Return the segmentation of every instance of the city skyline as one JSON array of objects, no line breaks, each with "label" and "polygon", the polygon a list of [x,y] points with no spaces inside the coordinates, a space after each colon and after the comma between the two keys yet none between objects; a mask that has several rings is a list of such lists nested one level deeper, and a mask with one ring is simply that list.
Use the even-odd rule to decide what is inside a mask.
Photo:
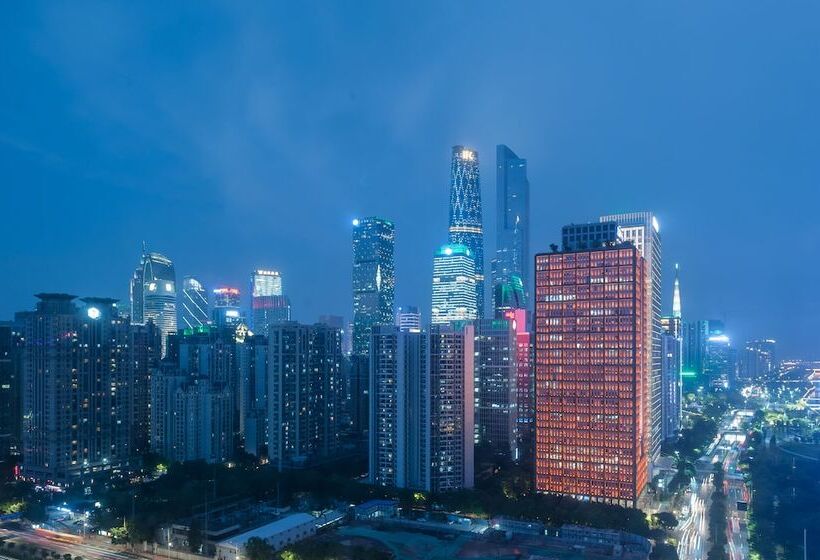
[{"label": "city skyline", "polygon": [[[566,7],[534,7],[529,17],[495,7],[478,7],[466,15],[452,7],[396,19],[394,8],[378,7],[372,16],[393,21],[398,29],[370,25],[353,12],[329,9],[323,18],[293,6],[282,17],[266,10],[243,16],[203,6],[194,23],[213,39],[206,44],[170,23],[186,15],[174,7],[164,17],[137,6],[94,13],[80,8],[19,6],[8,20],[6,70],[16,84],[2,95],[0,157],[8,219],[0,230],[9,240],[25,232],[25,241],[9,245],[0,278],[0,318],[34,306],[36,291],[59,291],[128,299],[127,278],[138,259],[140,242],[173,259],[179,280],[191,274],[207,286],[236,285],[246,290],[248,270],[271,265],[286,278],[297,319],[311,321],[321,314],[350,315],[347,247],[350,219],[364,215],[388,215],[396,224],[397,301],[415,304],[428,316],[429,252],[446,240],[450,146],[469,145],[480,153],[486,262],[494,255],[495,146],[503,143],[527,161],[531,195],[531,253],[547,250],[559,225],[599,215],[648,209],[657,214],[665,233],[664,302],[669,302],[673,262],[680,262],[688,317],[723,319],[736,340],[778,339],[782,356],[813,358],[820,308],[798,265],[820,232],[808,208],[816,203],[820,169],[802,141],[820,120],[812,107],[819,80],[805,56],[814,42],[813,17],[797,17],[795,11],[750,10],[733,40],[705,21],[735,22],[736,13],[728,6],[647,7],[645,26],[629,20],[614,7],[604,7],[601,18]],[[174,53],[127,48],[156,41],[180,43]],[[758,254],[781,254],[782,266],[759,269]],[[765,219],[772,232],[749,243],[747,233]],[[128,49],[135,58],[126,72],[116,61]],[[517,56],[511,57],[493,41],[511,44]],[[637,79],[650,75],[648,87],[634,87]],[[375,59],[367,45],[385,45]],[[485,45],[477,39],[483,33],[495,38]],[[335,34],[346,38],[341,47],[331,41]],[[611,49],[588,41],[599,36]],[[496,36],[492,21],[505,31]]]}]

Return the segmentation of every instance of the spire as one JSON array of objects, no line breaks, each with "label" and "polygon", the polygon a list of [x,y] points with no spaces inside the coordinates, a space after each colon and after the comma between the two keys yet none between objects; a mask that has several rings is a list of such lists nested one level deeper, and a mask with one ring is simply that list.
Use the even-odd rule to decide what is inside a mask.
[{"label": "spire", "polygon": [[675,277],[674,282],[673,295],[672,316],[679,319],[681,318],[681,310],[680,287],[678,273],[678,265],[676,262],[675,267]]}]

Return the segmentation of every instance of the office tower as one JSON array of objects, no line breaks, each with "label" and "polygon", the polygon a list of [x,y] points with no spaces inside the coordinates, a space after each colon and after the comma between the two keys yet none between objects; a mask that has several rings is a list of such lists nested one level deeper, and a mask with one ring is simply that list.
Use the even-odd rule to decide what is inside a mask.
[{"label": "office tower", "polygon": [[737,351],[732,345],[730,337],[724,332],[714,327],[714,322],[710,322],[710,333],[705,342],[703,352],[703,378],[712,389],[725,389],[736,381],[737,367]]},{"label": "office tower", "polygon": [[268,358],[269,346],[267,337],[259,334],[248,334],[237,338],[237,356],[240,385],[239,411],[240,425],[239,432],[244,436],[244,448],[246,452],[258,457],[265,452],[268,439],[267,419],[268,399]]},{"label": "office tower", "polygon": [[395,229],[392,222],[378,217],[368,217],[353,220],[353,263],[352,278],[353,300],[353,318],[351,368],[351,420],[353,433],[363,435],[367,431],[368,411],[368,346],[373,325],[392,325],[394,318],[394,291],[395,287],[394,258]]},{"label": "office tower", "polygon": [[679,335],[680,329],[680,317],[671,316],[662,318],[662,325],[663,331],[661,339],[662,345],[662,440],[667,441],[673,439],[680,429],[682,397],[682,340]]},{"label": "office tower", "polygon": [[614,244],[619,241],[618,224],[614,221],[592,223],[570,224],[563,226],[562,231],[562,241],[561,248],[565,251],[578,251],[606,247]]},{"label": "office tower", "polygon": [[512,321],[501,319],[482,319],[474,322],[475,334],[474,348],[475,352],[474,362],[475,370],[474,380],[475,394],[475,443],[493,452],[515,460],[519,457],[518,415],[518,366],[517,361],[518,353],[516,331]]},{"label": "office tower", "polygon": [[180,328],[193,328],[207,324],[210,319],[208,297],[206,290],[200,281],[191,276],[186,276],[183,280],[183,286],[180,303]]},{"label": "office tower", "polygon": [[213,290],[212,323],[219,327],[234,327],[240,323],[244,323],[245,319],[242,314],[241,307],[241,297],[239,288],[224,286]]},{"label": "office tower", "polygon": [[516,460],[523,458],[529,460],[533,458],[534,441],[535,433],[534,408],[535,400],[534,377],[534,359],[533,336],[528,327],[528,313],[526,309],[511,309],[503,311],[502,317],[510,323],[515,333],[516,347],[516,387],[518,455],[512,458]]},{"label": "office tower", "polygon": [[474,400],[474,328],[470,323],[464,326],[450,325],[432,325],[429,332],[430,418],[430,482],[429,491],[436,493],[474,487],[474,425],[475,421]]},{"label": "office tower", "polygon": [[395,230],[392,222],[378,217],[371,217],[353,220],[353,306],[354,316],[353,339],[353,355],[367,356],[370,333],[374,325],[388,325],[393,323],[395,278],[394,273],[394,252]]},{"label": "office tower", "polygon": [[266,335],[270,324],[281,321],[291,321],[291,309],[289,297],[283,295],[281,274],[277,271],[258,269],[253,272],[251,277],[252,291],[252,328],[255,333]]},{"label": "office tower", "polygon": [[282,322],[270,325],[268,357],[268,455],[271,462],[280,470],[287,467],[299,467],[331,458],[339,450],[340,428],[339,424],[340,406],[341,331],[323,324],[305,325],[294,322]]},{"label": "office tower", "polygon": [[674,439],[680,429],[682,388],[681,383],[681,339],[675,336],[670,332],[664,332],[661,337],[662,345],[662,440],[667,441]]},{"label": "office tower", "polygon": [[162,356],[166,351],[166,336],[177,331],[176,286],[176,276],[172,261],[163,255],[155,252],[148,252],[144,247],[140,265],[134,273],[131,284],[131,319],[134,324],[143,324],[150,320],[159,328],[162,339]]},{"label": "office tower", "polygon": [[0,325],[0,462],[19,452],[21,439],[22,416],[21,409],[21,354],[23,338],[18,324],[11,322]]},{"label": "office tower", "polygon": [[[131,325],[131,342],[133,374],[131,384],[132,403],[131,418],[132,449],[135,455],[142,455],[148,452],[150,448],[150,411],[151,373],[159,367],[161,357],[162,337],[160,331],[151,320],[142,325]],[[172,334],[169,339],[174,339],[176,335]],[[170,351],[166,358],[170,357]]]},{"label": "office tower", "polygon": [[233,398],[227,386],[212,383],[205,377],[191,375],[166,362],[151,377],[151,449],[170,461],[186,461],[201,460],[211,463],[219,463],[231,459],[233,452],[233,431],[231,427],[233,412]]},{"label": "office tower", "polygon": [[462,245],[468,248],[474,262],[476,305],[478,316],[482,316],[484,311],[484,259],[482,213],[478,151],[461,146],[454,146],[452,150],[450,203],[449,216],[449,244],[454,245]]},{"label": "office tower", "polygon": [[529,248],[529,182],[527,176],[527,160],[518,157],[508,146],[498,145],[496,149],[496,218],[497,222],[496,241],[496,254],[492,264],[493,275],[492,282],[494,294],[497,286],[511,283],[510,276],[515,276],[521,284],[523,298],[518,307],[526,308],[531,287]]},{"label": "office tower", "polygon": [[421,314],[417,306],[406,306],[399,308],[396,317],[396,325],[399,326],[401,331],[420,332],[421,328]]},{"label": "office tower", "polygon": [[643,324],[647,349],[644,355],[646,362],[644,371],[649,378],[649,407],[648,426],[649,449],[650,461],[659,458],[662,439],[662,396],[661,363],[662,356],[661,341],[662,332],[660,323],[661,311],[661,242],[658,219],[650,212],[635,212],[600,217],[600,223],[617,222],[619,240],[632,243],[638,250],[646,263],[647,271],[643,278],[646,284],[646,297],[644,303],[647,310],[647,321]]},{"label": "office tower", "polygon": [[689,383],[702,383],[704,374],[704,363],[707,340],[712,336],[723,334],[724,330],[723,321],[713,320],[701,320],[683,323],[682,327],[683,349],[683,373],[685,380]]},{"label": "office tower", "polygon": [[127,464],[132,455],[130,430],[131,406],[132,355],[130,351],[130,319],[119,314],[115,300],[104,298],[82,298],[83,308],[74,304],[75,296],[63,294],[37,294],[39,301],[35,312],[25,315],[22,326],[23,446],[22,474],[26,477],[55,484],[69,484],[82,481],[96,473],[121,467]]},{"label": "office tower", "polygon": [[370,369],[371,373],[369,393],[372,397],[370,401],[369,462],[369,482],[375,485],[423,490],[430,490],[431,464],[430,455],[431,399],[428,348],[429,342],[428,335],[419,330],[411,331],[395,326],[378,326],[373,329],[371,337]]},{"label": "office tower", "polygon": [[432,299],[431,320],[432,324],[444,324],[454,321],[472,320],[477,318],[476,283],[475,266],[472,251],[467,246],[450,244],[442,246],[436,253],[433,262]]},{"label": "office tower", "polygon": [[614,247],[536,255],[535,318],[536,456],[535,482],[537,491],[569,495],[580,499],[609,502],[633,508],[646,483],[648,466],[646,428],[648,382],[644,323],[649,320],[649,310],[645,304],[647,285],[644,278],[646,267],[638,249],[628,243]]},{"label": "office tower", "polygon": [[524,291],[524,286],[521,278],[515,275],[509,275],[505,279],[494,282],[493,287],[493,303],[495,311],[495,316],[503,315],[505,311],[513,309],[522,309],[526,308],[526,299]]},{"label": "office tower", "polygon": [[774,372],[777,367],[776,354],[776,341],[772,339],[758,339],[747,341],[741,353],[738,378],[745,380],[756,380],[767,376]]},{"label": "office tower", "polygon": [[[680,330],[680,323],[682,316],[681,298],[679,276],[679,266],[676,262],[675,267],[675,274],[673,290],[673,296],[672,317],[677,319],[678,324],[677,329]],[[674,335],[679,336],[679,332],[675,332]]]}]

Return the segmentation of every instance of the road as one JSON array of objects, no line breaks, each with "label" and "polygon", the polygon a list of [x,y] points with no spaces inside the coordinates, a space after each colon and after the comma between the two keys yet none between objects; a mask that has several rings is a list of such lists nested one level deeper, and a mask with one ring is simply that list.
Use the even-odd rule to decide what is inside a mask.
[{"label": "road", "polygon": [[708,516],[711,495],[714,490],[713,475],[709,473],[708,465],[720,462],[724,470],[724,492],[727,496],[727,537],[730,560],[745,560],[749,559],[748,532],[746,512],[738,510],[738,502],[749,502],[749,492],[738,469],[738,463],[742,441],[741,432],[742,418],[738,411],[726,416],[721,423],[718,436],[699,462],[699,472],[697,478],[692,479],[690,499],[687,514],[677,530],[679,542],[678,555],[681,560],[705,560],[709,549]]},{"label": "road", "polygon": [[703,560],[706,555],[706,542],[708,538],[708,522],[706,517],[707,507],[707,502],[712,491],[712,475],[706,475],[699,482],[693,477],[692,482],[687,516],[678,529],[679,536],[678,555],[681,560]]},{"label": "road", "polygon": [[84,539],[78,544],[62,541],[36,532],[22,526],[18,528],[11,528],[7,525],[0,528],[0,537],[7,542],[14,542],[15,546],[28,545],[57,552],[62,555],[69,554],[82,557],[86,560],[134,560],[142,557],[120,550],[115,546],[102,542],[92,541],[88,539]]}]

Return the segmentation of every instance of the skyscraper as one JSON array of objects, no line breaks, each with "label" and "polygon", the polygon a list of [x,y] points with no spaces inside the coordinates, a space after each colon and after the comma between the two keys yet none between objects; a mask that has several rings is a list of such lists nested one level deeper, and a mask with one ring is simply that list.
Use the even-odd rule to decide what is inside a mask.
[{"label": "skyscraper", "polygon": [[394,273],[394,255],[395,229],[392,222],[378,217],[370,217],[353,220],[353,310],[354,314],[353,337],[353,355],[367,356],[370,333],[374,325],[389,325],[393,323],[395,278]]},{"label": "skyscraper", "polygon": [[352,277],[353,299],[353,332],[350,381],[351,391],[350,415],[353,433],[363,435],[367,431],[368,413],[369,360],[368,347],[372,330],[375,325],[391,325],[394,319],[394,291],[395,287],[394,260],[395,229],[392,222],[377,216],[353,220],[353,264]]},{"label": "skyscraper", "polygon": [[643,324],[647,349],[644,355],[646,362],[644,371],[649,378],[649,425],[648,429],[650,461],[659,458],[662,439],[662,398],[661,361],[662,357],[661,340],[662,331],[660,322],[661,314],[661,242],[658,219],[650,212],[634,212],[599,217],[601,223],[616,222],[618,226],[618,238],[622,241],[630,242],[638,249],[646,264],[647,269],[644,279],[646,283],[646,296],[644,303],[647,309],[647,321]]},{"label": "skyscraper", "polygon": [[526,307],[531,287],[529,248],[529,182],[527,176],[527,160],[518,157],[508,146],[498,145],[496,149],[496,218],[497,222],[496,241],[496,255],[492,265],[493,275],[492,282],[494,293],[498,286],[512,283],[509,276],[516,276],[521,283],[523,298],[521,308]]},{"label": "skyscraper", "polygon": [[383,486],[428,490],[430,485],[430,418],[429,339],[426,332],[403,330],[395,326],[380,326],[374,328],[371,337],[370,396],[369,469],[369,479],[372,484]]},{"label": "skyscraper", "polygon": [[183,284],[182,295],[180,303],[180,328],[192,328],[208,324],[210,319],[209,312],[208,295],[204,287],[200,281],[191,276],[186,276],[183,280]]},{"label": "skyscraper", "polygon": [[708,339],[713,336],[724,334],[724,325],[722,321],[711,319],[709,320],[700,320],[687,322],[682,324],[683,351],[683,375],[688,384],[697,384],[701,385],[705,382],[703,378],[705,371],[705,352]]},{"label": "skyscraper", "polygon": [[63,294],[38,294],[37,311],[25,315],[22,326],[23,448],[23,476],[58,484],[72,484],[100,472],[127,465],[132,456],[131,435],[133,356],[130,344],[130,319],[119,314],[115,300],[106,298],[84,298],[82,308],[74,304],[75,296]]},{"label": "skyscraper", "polygon": [[476,298],[476,285],[475,264],[471,249],[464,245],[451,244],[442,246],[436,253],[433,262],[432,299],[431,320],[432,324],[445,324],[453,321],[474,320],[478,314]]},{"label": "skyscraper", "polygon": [[681,426],[682,383],[681,379],[682,363],[682,340],[670,330],[665,329],[661,337],[662,345],[662,439],[667,442],[676,436]]},{"label": "skyscraper", "polygon": [[400,330],[417,332],[421,330],[421,314],[417,306],[405,306],[399,308],[396,317],[396,325],[400,327]]},{"label": "skyscraper", "polygon": [[755,380],[768,375],[775,371],[777,367],[776,352],[776,341],[772,339],[757,339],[747,341],[741,353],[739,366],[738,377],[744,380]]},{"label": "skyscraper", "polygon": [[160,331],[162,338],[162,356],[166,353],[168,335],[176,332],[177,328],[176,293],[176,278],[173,264],[170,259],[159,253],[149,252],[144,247],[140,265],[133,275],[131,285],[131,318],[133,323],[142,325],[151,319]]},{"label": "skyscraper", "polygon": [[241,310],[241,297],[239,288],[224,286],[213,290],[213,297],[212,318],[213,324],[219,327],[234,326],[244,321]]},{"label": "skyscraper", "polygon": [[268,364],[269,344],[266,336],[259,334],[247,334],[236,337],[239,380],[239,413],[240,427],[239,432],[244,436],[244,448],[246,452],[258,457],[262,455],[263,447],[267,445],[268,437]]},{"label": "skyscraper", "polygon": [[289,297],[283,295],[281,274],[277,271],[271,270],[257,269],[251,274],[252,296],[252,327],[254,332],[258,334],[267,335],[269,324],[281,321],[289,321],[291,317]]},{"label": "skyscraper", "polygon": [[286,467],[298,467],[331,457],[339,450],[340,432],[341,368],[342,359],[340,330],[322,324],[304,325],[294,322],[273,323],[269,329],[268,370],[268,455],[272,464],[281,470]]},{"label": "skyscraper", "polygon": [[474,379],[475,395],[475,433],[476,443],[514,460],[518,458],[519,453],[518,414],[518,366],[517,362],[518,352],[515,328],[512,321],[501,319],[482,319],[474,322],[475,330],[475,374]]},{"label": "skyscraper", "polygon": [[436,493],[474,487],[474,425],[475,421],[474,400],[474,326],[468,324],[432,325],[429,332],[430,378],[430,478],[429,491]]},{"label": "skyscraper", "polygon": [[646,484],[648,465],[646,430],[648,377],[645,373],[647,348],[644,325],[649,319],[649,310],[645,304],[647,285],[644,278],[646,267],[638,249],[628,244],[597,249],[536,255],[535,310],[536,462],[535,482],[537,491],[570,495],[577,498],[608,502],[633,507]]},{"label": "skyscraper", "polygon": [[484,315],[484,258],[482,212],[478,151],[458,145],[452,148],[449,224],[449,241],[451,245],[464,245],[469,249],[474,261],[476,304],[478,318]]},{"label": "skyscraper", "polygon": [[0,324],[0,462],[4,461],[9,455],[19,452],[21,440],[22,415],[21,410],[21,391],[22,387],[21,370],[21,353],[23,340],[19,325],[11,323]]}]

